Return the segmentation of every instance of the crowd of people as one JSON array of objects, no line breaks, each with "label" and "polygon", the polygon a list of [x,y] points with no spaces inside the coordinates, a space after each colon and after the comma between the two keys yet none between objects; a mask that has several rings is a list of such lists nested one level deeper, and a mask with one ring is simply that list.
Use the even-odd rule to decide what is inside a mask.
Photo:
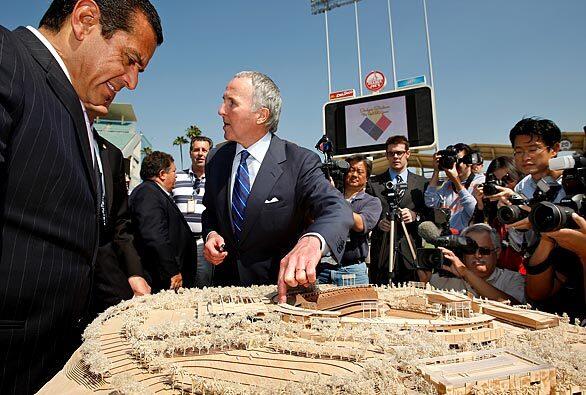
[{"label": "crowd of people", "polygon": [[[561,171],[549,169],[549,161],[559,152],[561,133],[552,121],[526,118],[513,127],[509,135],[514,152],[513,158],[501,157],[491,162],[484,176],[481,155],[462,143],[436,153],[431,180],[408,170],[409,139],[396,135],[386,141],[387,172],[372,176],[372,162],[361,154],[348,157],[342,191],[325,177],[318,154],[276,136],[282,104],[279,88],[268,76],[254,70],[237,73],[227,84],[218,110],[227,142],[216,148],[208,137],[195,137],[190,144],[191,167],[178,170],[171,155],[156,150],[143,159],[140,175],[143,181],[128,197],[121,151],[95,133],[92,120],[106,112],[120,89],[136,89],[139,77],[163,39],[160,18],[149,0],[53,0],[37,29],[29,26],[10,31],[0,26],[0,217],[0,394],[34,393],[58,371],[81,342],[82,329],[101,312],[125,299],[183,287],[277,285],[280,303],[286,301],[288,288],[318,284],[353,285],[425,281],[439,288],[464,290],[482,297],[513,303],[529,302],[545,310],[585,318],[585,302],[586,222],[579,208],[563,226],[543,226],[538,216],[530,214],[538,198],[543,205],[568,201],[581,205],[580,177],[573,177],[571,191]],[[421,265],[421,248],[427,240],[420,228],[431,221],[439,234],[459,235],[438,249],[442,263],[432,268]],[[514,221],[503,221],[502,208],[508,208]]]}]

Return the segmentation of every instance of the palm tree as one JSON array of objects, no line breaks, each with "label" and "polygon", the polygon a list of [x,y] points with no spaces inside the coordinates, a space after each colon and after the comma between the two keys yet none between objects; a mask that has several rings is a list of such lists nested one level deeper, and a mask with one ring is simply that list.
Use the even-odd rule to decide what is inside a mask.
[{"label": "palm tree", "polygon": [[203,135],[202,134],[202,132],[200,128],[196,125],[190,125],[186,130],[186,137],[190,140],[195,137]]},{"label": "palm tree", "polygon": [[141,151],[142,155],[145,156],[146,156],[150,155],[153,151],[152,147],[148,146],[145,146]]},{"label": "palm tree", "polygon": [[190,142],[183,136],[177,136],[173,142],[173,145],[178,145],[180,149],[181,167],[183,170],[183,159],[182,148],[183,144],[187,144]]}]

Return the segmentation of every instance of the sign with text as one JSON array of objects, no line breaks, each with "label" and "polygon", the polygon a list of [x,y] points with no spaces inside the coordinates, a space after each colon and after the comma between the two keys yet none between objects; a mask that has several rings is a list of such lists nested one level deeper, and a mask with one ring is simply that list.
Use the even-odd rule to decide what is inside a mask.
[{"label": "sign with text", "polygon": [[349,89],[347,90],[338,91],[334,92],[331,92],[329,96],[330,101],[344,99],[351,98],[355,97],[355,90],[353,89]]}]

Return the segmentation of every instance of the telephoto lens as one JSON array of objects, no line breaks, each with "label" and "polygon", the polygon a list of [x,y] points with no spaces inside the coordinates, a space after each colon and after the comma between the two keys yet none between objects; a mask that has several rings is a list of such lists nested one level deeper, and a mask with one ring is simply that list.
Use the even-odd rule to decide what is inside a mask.
[{"label": "telephoto lens", "polygon": [[539,232],[551,232],[556,231],[562,228],[577,228],[576,224],[572,218],[572,213],[576,212],[573,208],[556,204],[549,202],[542,202],[533,208],[529,218],[533,228],[534,229]]},{"label": "telephoto lens", "polygon": [[499,221],[503,224],[511,224],[521,220],[529,216],[529,212],[523,209],[518,205],[512,205],[510,206],[505,206],[498,208],[497,213],[497,217]]}]

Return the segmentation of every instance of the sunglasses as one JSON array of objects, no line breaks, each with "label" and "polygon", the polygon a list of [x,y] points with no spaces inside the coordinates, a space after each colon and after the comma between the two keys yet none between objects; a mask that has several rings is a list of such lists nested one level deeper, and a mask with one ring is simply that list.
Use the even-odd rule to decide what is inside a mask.
[{"label": "sunglasses", "polygon": [[508,184],[514,182],[514,180],[509,173],[508,173],[501,177],[500,181],[501,181],[506,184]]},{"label": "sunglasses", "polygon": [[497,248],[492,248],[482,247],[478,247],[476,251],[472,252],[466,252],[467,255],[476,255],[477,251],[480,255],[486,256],[489,255],[494,252],[497,251]]}]

